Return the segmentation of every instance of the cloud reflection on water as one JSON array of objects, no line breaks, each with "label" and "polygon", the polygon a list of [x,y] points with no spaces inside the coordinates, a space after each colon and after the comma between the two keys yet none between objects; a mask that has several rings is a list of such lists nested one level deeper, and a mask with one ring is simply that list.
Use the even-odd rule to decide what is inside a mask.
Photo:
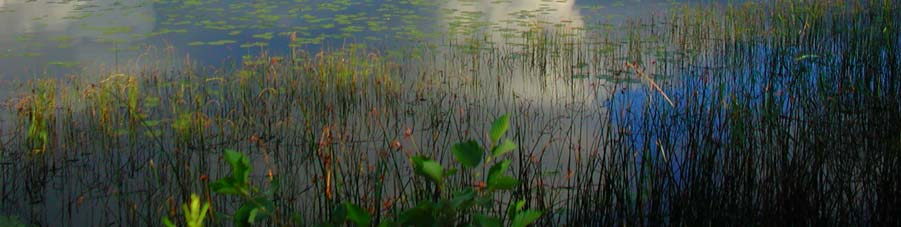
[{"label": "cloud reflection on water", "polygon": [[74,62],[110,65],[116,57],[125,57],[127,51],[115,51],[140,42],[146,38],[142,35],[153,31],[156,23],[153,2],[146,0],[102,0],[80,1],[60,1],[0,0],[0,32],[0,68],[4,69],[0,74],[1,79],[26,79],[41,73],[49,62]]}]

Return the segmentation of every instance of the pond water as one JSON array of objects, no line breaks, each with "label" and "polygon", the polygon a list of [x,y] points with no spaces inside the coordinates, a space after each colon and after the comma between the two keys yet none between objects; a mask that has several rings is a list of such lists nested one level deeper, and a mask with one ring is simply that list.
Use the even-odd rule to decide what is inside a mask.
[{"label": "pond water", "polygon": [[[511,114],[510,140],[519,145],[508,157],[513,163],[509,172],[523,179],[514,196],[528,198],[529,207],[548,210],[542,223],[603,226],[656,224],[707,225],[693,219],[761,220],[770,211],[790,213],[800,209],[839,219],[867,220],[879,198],[854,196],[880,193],[883,178],[900,159],[892,153],[866,153],[893,147],[901,133],[901,83],[896,79],[901,61],[900,10],[894,1],[851,2],[775,1],[726,5],[727,0],[262,0],[0,0],[0,89],[0,163],[0,218],[15,217],[37,226],[156,225],[160,217],[178,217],[176,207],[192,194],[205,192],[217,212],[228,213],[238,208],[235,199],[209,192],[209,182],[227,174],[221,151],[233,148],[251,157],[254,186],[290,185],[273,191],[278,210],[314,222],[326,220],[334,202],[331,191],[345,199],[364,203],[378,215],[387,215],[429,194],[407,162],[415,155],[429,156],[450,169],[456,157],[448,148],[468,138],[484,143],[488,127],[498,115]],[[477,184],[470,175],[447,176],[450,189]],[[228,214],[210,218],[218,226],[230,222]],[[283,217],[270,223],[295,223]],[[846,189],[851,196],[829,194]],[[809,202],[797,195],[817,195]],[[846,152],[819,152],[827,148]]]},{"label": "pond water", "polygon": [[[353,1],[294,0],[246,1],[224,0],[211,1],[89,0],[84,1],[2,0],[0,6],[0,67],[0,81],[21,80],[59,76],[87,66],[104,66],[113,71],[164,62],[168,59],[189,57],[193,62],[209,65],[238,62],[245,56],[257,56],[261,50],[268,50],[277,55],[286,53],[289,45],[314,52],[322,48],[336,48],[349,43],[367,43],[371,48],[410,47],[419,43],[446,40],[448,31],[465,32],[490,27],[496,29],[517,29],[536,21],[543,21],[553,24],[565,24],[570,27],[582,27],[588,21],[603,21],[607,23],[618,23],[628,17],[658,12],[677,3],[665,0],[602,0],[558,1],[536,0],[469,0],[435,1],[414,0],[394,1],[379,0]],[[288,42],[292,32],[297,37],[294,43]]]}]

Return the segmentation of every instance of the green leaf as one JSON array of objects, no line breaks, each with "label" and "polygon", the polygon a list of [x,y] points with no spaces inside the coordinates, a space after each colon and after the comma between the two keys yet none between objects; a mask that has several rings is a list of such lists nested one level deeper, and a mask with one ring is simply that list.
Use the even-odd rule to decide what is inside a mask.
[{"label": "green leaf", "polygon": [[437,183],[441,183],[443,180],[443,168],[441,165],[434,161],[427,161],[423,163],[423,165],[422,172],[432,180]]},{"label": "green leaf", "polygon": [[473,188],[469,187],[461,191],[454,193],[454,197],[451,199],[450,203],[452,207],[457,209],[470,207],[474,201],[476,195],[476,191]]},{"label": "green leaf", "polygon": [[242,193],[240,187],[233,177],[225,177],[210,184],[211,190],[217,193],[236,195],[241,195]]},{"label": "green leaf", "polygon": [[168,217],[164,217],[163,216],[162,221],[165,227],[176,227],[176,226]]},{"label": "green leaf", "polygon": [[542,215],[541,211],[530,210],[526,210],[517,214],[514,218],[512,223],[512,227],[524,227],[536,221]]},{"label": "green leaf", "polygon": [[450,176],[455,175],[458,171],[458,169],[456,168],[451,168],[447,170],[446,170],[444,174],[444,176]]},{"label": "green leaf", "polygon": [[188,227],[203,227],[203,224],[205,217],[210,205],[209,203],[202,203],[200,197],[195,194],[191,194],[190,205],[185,203],[182,207],[185,214],[185,220]]},{"label": "green leaf", "polygon": [[491,152],[493,157],[499,157],[511,151],[515,150],[518,147],[515,143],[508,139],[506,139],[500,144],[494,147]]},{"label": "green leaf", "polygon": [[508,160],[504,160],[502,161],[494,164],[489,170],[487,181],[489,184],[494,181],[494,179],[498,177],[503,175],[504,171],[505,173],[509,167],[512,161]]},{"label": "green leaf", "polygon": [[519,181],[515,178],[508,176],[499,176],[495,178],[494,177],[493,181],[489,182],[489,188],[493,189],[504,190],[510,190],[516,187],[519,183]]},{"label": "green leaf", "polygon": [[394,222],[389,220],[386,220],[382,222],[377,226],[380,227],[400,227],[400,225]]},{"label": "green leaf", "polygon": [[435,219],[432,214],[434,210],[434,204],[430,201],[421,201],[415,207],[405,211],[399,216],[398,221],[399,225],[404,226],[423,226],[421,227],[431,226],[435,224]]},{"label": "green leaf", "polygon": [[258,197],[244,203],[234,215],[234,226],[239,227],[251,226],[251,224],[259,223],[263,220],[269,217],[274,209],[274,203],[266,198],[264,197]]},{"label": "green leaf", "polygon": [[524,208],[526,200],[522,199],[520,200],[519,200],[515,203],[510,203],[508,209],[508,215],[512,216],[511,217],[520,212]]},{"label": "green leaf", "polygon": [[259,209],[257,208],[251,210],[249,215],[247,219],[250,224],[256,224],[255,221],[256,218],[259,213]]},{"label": "green leaf", "polygon": [[468,141],[464,142],[453,145],[451,150],[458,162],[462,164],[466,167],[473,168],[477,167],[481,163],[484,153],[481,147],[477,142],[473,140]]},{"label": "green leaf", "polygon": [[500,137],[504,135],[508,129],[509,127],[509,116],[505,114],[497,119],[492,123],[492,127],[490,131],[490,135],[492,144],[496,143],[499,141]]},{"label": "green leaf", "polygon": [[476,226],[485,227],[501,227],[502,223],[500,219],[495,217],[483,215],[482,214],[478,214],[475,216],[475,220]]},{"label": "green leaf", "polygon": [[330,221],[329,226],[339,226],[344,224],[344,223],[347,219],[347,208],[344,204],[340,204],[334,208],[332,212],[332,216]]},{"label": "green leaf", "polygon": [[444,173],[443,168],[438,162],[431,160],[426,157],[420,156],[413,157],[414,167],[415,172],[419,175],[426,177],[435,183],[439,184],[442,182]]},{"label": "green leaf", "polygon": [[493,207],[494,201],[492,197],[488,196],[487,196],[476,197],[475,202],[476,204],[484,208],[488,208]]},{"label": "green leaf", "polygon": [[249,182],[249,176],[251,168],[249,160],[245,155],[239,152],[232,150],[226,150],[224,154],[225,159],[231,166],[235,182],[241,185],[243,185]]},{"label": "green leaf", "polygon": [[239,227],[247,227],[251,225],[250,220],[251,212],[255,209],[256,209],[253,205],[249,203],[245,203],[242,207],[241,206],[235,214],[234,213],[233,222],[234,226]]},{"label": "green leaf", "polygon": [[371,217],[369,213],[360,207],[354,204],[347,202],[343,202],[347,213],[347,218],[351,221],[359,226],[369,226],[371,221]]},{"label": "green leaf", "polygon": [[525,205],[525,201],[526,202],[523,198],[523,200],[519,200],[515,205],[515,211],[518,212],[522,211]]}]

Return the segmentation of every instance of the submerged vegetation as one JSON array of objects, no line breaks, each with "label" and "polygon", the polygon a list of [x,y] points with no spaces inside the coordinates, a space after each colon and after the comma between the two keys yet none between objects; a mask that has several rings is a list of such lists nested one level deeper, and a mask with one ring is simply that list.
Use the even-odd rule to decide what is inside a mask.
[{"label": "submerged vegetation", "polygon": [[[77,223],[85,225],[186,226],[468,226],[585,225],[589,226],[650,225],[854,225],[895,226],[901,224],[901,60],[901,3],[889,0],[843,1],[776,0],[725,5],[686,5],[671,9],[665,14],[636,17],[620,25],[587,22],[583,27],[534,21],[518,30],[465,21],[452,25],[453,32],[440,42],[409,44],[409,48],[386,50],[355,44],[312,52],[296,34],[247,34],[264,39],[285,39],[291,44],[283,56],[258,55],[243,57],[238,64],[214,68],[187,63],[174,67],[112,73],[100,80],[72,77],[20,83],[0,118],[0,221],[46,225]],[[233,41],[203,42],[203,45],[229,45]]]}]

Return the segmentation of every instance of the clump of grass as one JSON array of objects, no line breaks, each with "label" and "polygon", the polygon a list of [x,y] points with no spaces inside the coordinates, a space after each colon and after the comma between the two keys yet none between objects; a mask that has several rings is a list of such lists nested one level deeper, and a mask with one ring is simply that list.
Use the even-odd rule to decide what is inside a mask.
[{"label": "clump of grass", "polygon": [[19,104],[16,107],[19,115],[24,120],[23,124],[28,125],[27,132],[25,138],[25,145],[32,154],[40,154],[46,152],[50,147],[52,130],[55,124],[56,102],[57,93],[56,86],[56,82],[51,80],[36,81],[33,86],[31,94],[21,99]]}]

